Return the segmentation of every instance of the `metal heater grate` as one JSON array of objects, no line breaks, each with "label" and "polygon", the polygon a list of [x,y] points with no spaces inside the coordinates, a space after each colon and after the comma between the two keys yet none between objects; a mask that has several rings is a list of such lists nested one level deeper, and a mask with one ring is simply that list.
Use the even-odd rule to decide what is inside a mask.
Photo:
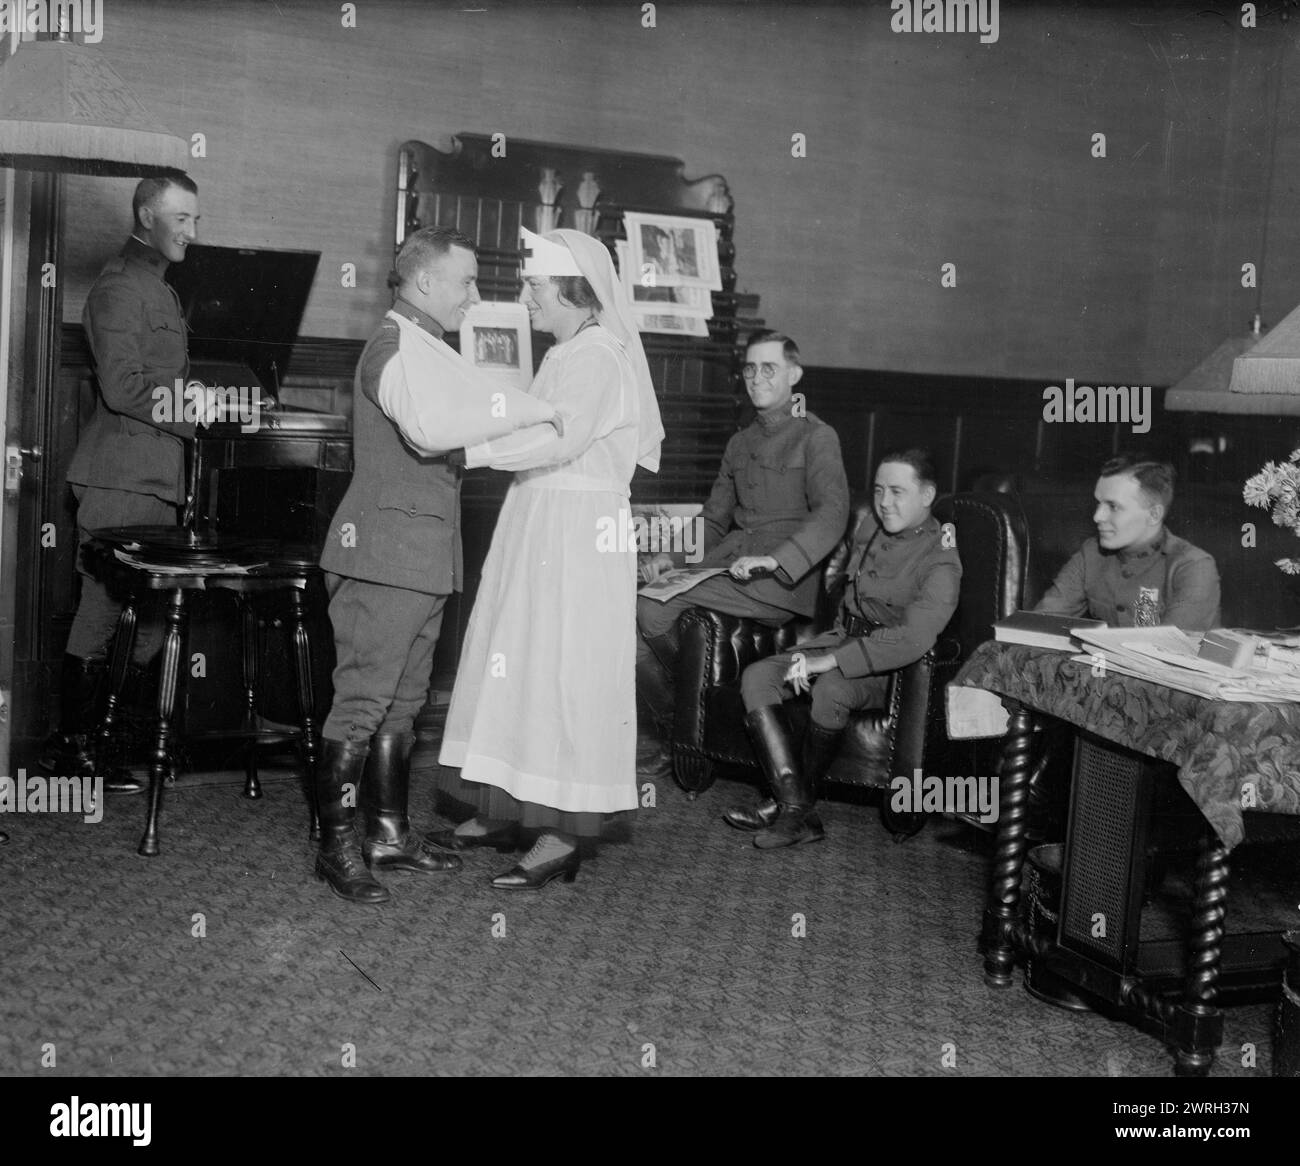
[{"label": "metal heater grate", "polygon": [[1087,734],[1078,735],[1066,853],[1066,877],[1061,912],[1061,945],[1118,970],[1129,970],[1134,966],[1138,937],[1143,864],[1154,765],[1148,759]]}]

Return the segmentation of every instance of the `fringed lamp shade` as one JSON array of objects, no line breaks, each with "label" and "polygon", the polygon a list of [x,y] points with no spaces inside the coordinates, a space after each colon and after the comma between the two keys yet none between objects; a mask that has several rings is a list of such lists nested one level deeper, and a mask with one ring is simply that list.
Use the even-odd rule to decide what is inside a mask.
[{"label": "fringed lamp shade", "polygon": [[1175,410],[1205,408],[1213,410],[1209,394],[1221,395],[1227,392],[1235,360],[1242,354],[1260,342],[1260,335],[1248,332],[1227,338],[1196,366],[1169,389],[1166,395],[1166,407]]},{"label": "fringed lamp shade", "polygon": [[[1300,415],[1300,312],[1299,308],[1263,337],[1254,331],[1229,337],[1165,393],[1165,408],[1172,411],[1283,416]],[[1297,386],[1290,390],[1239,388],[1241,384],[1274,384],[1280,381]],[[1257,360],[1260,353],[1266,353],[1265,361]]]},{"label": "fringed lamp shade", "polygon": [[1297,307],[1271,330],[1269,335],[1248,351],[1234,360],[1229,388],[1231,392],[1246,394],[1284,394],[1300,397],[1300,307]]},{"label": "fringed lamp shade", "polygon": [[184,170],[188,160],[187,143],[157,124],[99,52],[67,41],[36,41],[24,45],[0,67],[0,165],[17,169],[125,176]]}]

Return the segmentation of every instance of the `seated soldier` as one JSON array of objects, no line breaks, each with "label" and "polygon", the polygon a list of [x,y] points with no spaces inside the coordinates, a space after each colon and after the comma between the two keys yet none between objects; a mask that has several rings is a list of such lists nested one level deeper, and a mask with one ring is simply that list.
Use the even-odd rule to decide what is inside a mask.
[{"label": "seated soldier", "polygon": [[[688,608],[703,607],[777,628],[797,616],[813,615],[819,583],[817,568],[843,536],[849,513],[849,493],[836,430],[805,410],[792,394],[802,375],[797,346],[787,336],[771,331],[758,333],[749,339],[743,371],[746,389],[757,412],[756,420],[730,438],[717,479],[702,512],[704,556],[698,567],[728,567],[728,574],[713,576],[682,595],[663,603],[644,597],[638,600],[637,689],[642,735],[636,772],[643,777],[662,778],[671,774],[666,746],[674,708],[673,686],[678,652],[676,620]],[[642,563],[643,576],[652,581],[679,562],[680,556],[660,552]]]},{"label": "seated soldier", "polygon": [[1170,624],[1195,633],[1219,625],[1220,585],[1214,557],[1168,531],[1164,522],[1173,499],[1174,469],[1168,464],[1122,456],[1103,464],[1095,491],[1097,507],[1092,518],[1098,530],[1065,565],[1034,610],[1061,615],[1099,619],[1112,626],[1150,626]]},{"label": "seated soldier", "polygon": [[[766,849],[822,840],[825,831],[814,809],[817,784],[829,769],[852,711],[884,705],[889,674],[921,658],[931,648],[957,608],[962,569],[951,528],[944,528],[930,515],[938,487],[929,452],[915,448],[885,454],[876,470],[873,513],[864,516],[855,530],[846,570],[844,595],[834,628],[789,652],[751,664],[741,677],[747,727],[773,795],[755,808],[732,807],[723,816],[735,828],[756,831],[754,845]],[[811,690],[811,719],[801,761],[796,759],[789,722],[782,704],[791,690],[796,694]]]}]

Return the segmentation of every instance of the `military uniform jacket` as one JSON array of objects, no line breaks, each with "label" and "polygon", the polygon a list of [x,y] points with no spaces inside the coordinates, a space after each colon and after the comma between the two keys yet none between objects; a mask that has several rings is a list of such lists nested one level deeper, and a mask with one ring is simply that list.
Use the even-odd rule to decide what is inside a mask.
[{"label": "military uniform jacket", "polygon": [[[169,263],[158,251],[132,236],[119,255],[106,265],[90,290],[82,320],[100,389],[94,415],[81,435],[68,472],[69,483],[154,495],[173,504],[185,500],[183,438],[194,436],[196,424],[174,417],[175,381],[188,375],[185,329],[178,296],[163,279]],[[166,389],[165,397],[153,391],[160,386]]]},{"label": "military uniform jacket", "polygon": [[[894,671],[915,662],[931,649],[957,608],[962,568],[956,547],[946,545],[941,525],[931,516],[923,524],[892,535],[882,529],[873,513],[866,513],[858,524],[846,570],[844,595],[836,628],[802,647],[807,648],[834,646],[837,665],[845,677],[861,677]],[[878,625],[866,635],[846,639],[845,625],[848,614]]]},{"label": "military uniform jacket", "polygon": [[807,617],[814,612],[820,579],[814,570],[843,536],[849,515],[849,492],[836,431],[810,413],[799,418],[784,410],[773,418],[762,415],[730,439],[724,454],[720,472],[702,512],[705,554],[700,566],[725,566],[743,556],[771,555],[780,567],[774,575],[755,577],[742,587],[754,598]]},{"label": "military uniform jacket", "polygon": [[[443,456],[425,456],[413,451],[403,439],[397,424],[380,408],[379,387],[386,366],[398,355],[402,331],[390,314],[383,319],[366,344],[355,375],[353,401],[353,478],[334,518],[321,559],[321,568],[339,575],[431,594],[446,594],[462,589],[462,554],[459,515],[460,474]],[[399,299],[393,310],[439,338],[443,332],[429,316]]]},{"label": "military uniform jacket", "polygon": [[1168,623],[1190,631],[1204,631],[1220,625],[1220,583],[1214,557],[1164,528],[1151,545],[1136,551],[1103,551],[1095,537],[1086,540],[1081,549],[1068,561],[1034,610],[1103,620],[1110,626],[1152,626]]}]

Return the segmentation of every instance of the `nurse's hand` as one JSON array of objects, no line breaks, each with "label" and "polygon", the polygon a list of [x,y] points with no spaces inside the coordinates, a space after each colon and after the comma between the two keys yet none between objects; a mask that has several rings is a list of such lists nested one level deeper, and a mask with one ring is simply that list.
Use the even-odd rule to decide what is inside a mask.
[{"label": "nurse's hand", "polygon": [[729,567],[729,574],[734,578],[740,580],[748,580],[754,573],[771,573],[776,571],[779,565],[773,556],[742,556],[731,563]]},{"label": "nurse's hand", "polygon": [[656,582],[662,574],[672,569],[674,565],[671,554],[661,552],[650,556],[644,559],[641,564],[639,570],[642,580],[648,583]]}]

